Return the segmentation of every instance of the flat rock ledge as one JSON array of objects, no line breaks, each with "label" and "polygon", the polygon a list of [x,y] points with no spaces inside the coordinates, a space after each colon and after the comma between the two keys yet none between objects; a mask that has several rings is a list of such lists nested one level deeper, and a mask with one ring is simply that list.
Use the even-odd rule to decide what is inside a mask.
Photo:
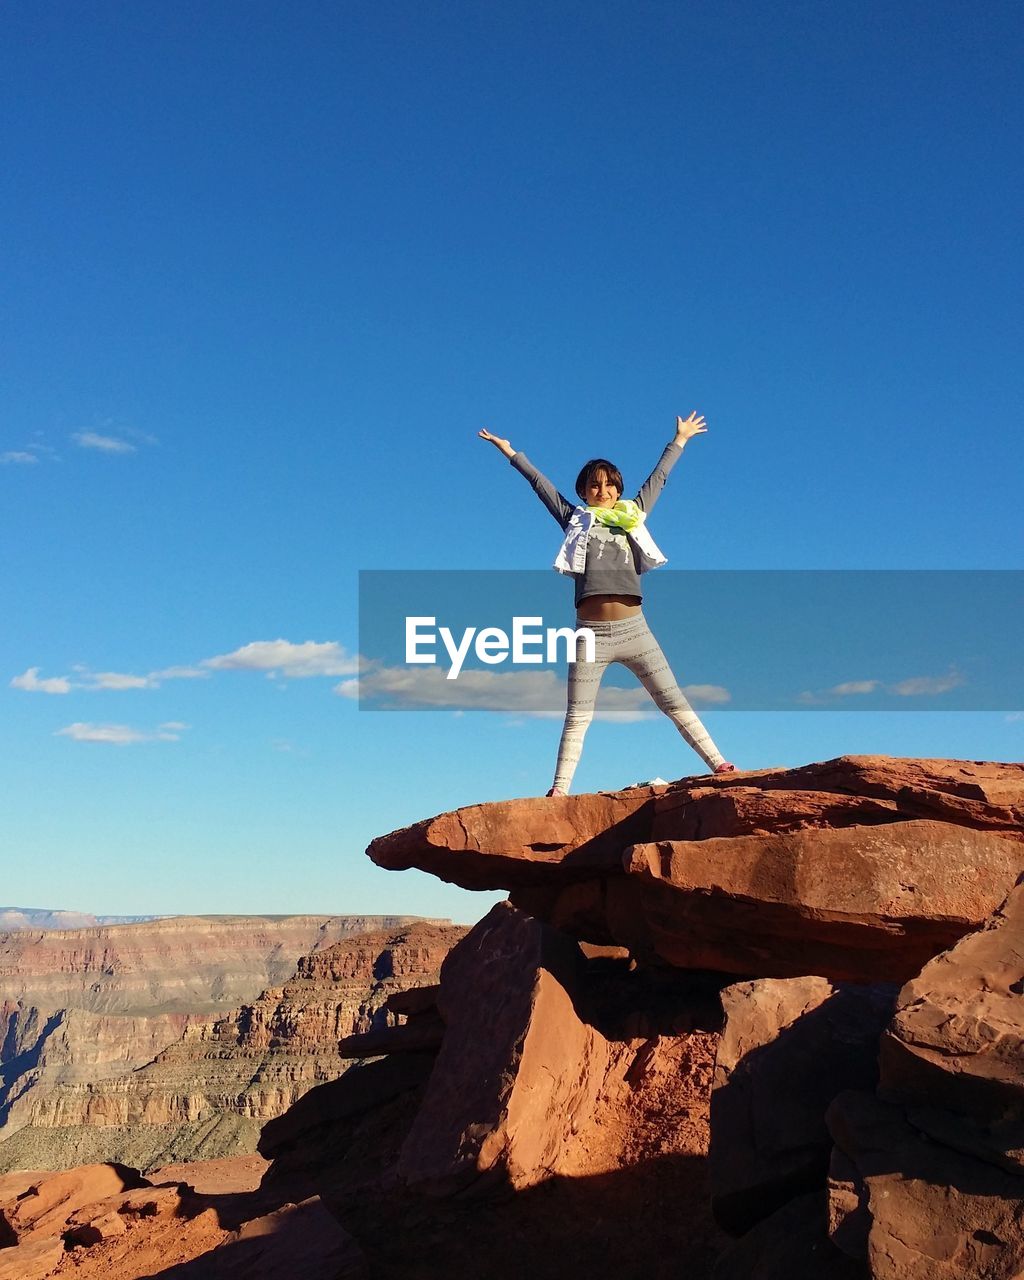
[{"label": "flat rock ledge", "polygon": [[532,798],[475,805],[427,819],[374,840],[366,852],[377,865],[396,871],[415,867],[468,889],[508,889],[514,905],[584,943],[626,947],[641,962],[783,979],[812,974],[834,981],[903,982],[991,915],[1024,871],[1024,764],[846,755],[802,767],[682,779],[669,785],[547,799]]}]

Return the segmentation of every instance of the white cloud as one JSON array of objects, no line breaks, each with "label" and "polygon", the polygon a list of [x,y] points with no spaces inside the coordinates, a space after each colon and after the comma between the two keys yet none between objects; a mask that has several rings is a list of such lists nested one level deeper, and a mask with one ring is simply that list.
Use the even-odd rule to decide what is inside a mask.
[{"label": "white cloud", "polygon": [[36,677],[40,667],[31,668],[22,675],[12,679],[10,686],[26,690],[53,693],[67,693],[73,690],[96,691],[121,691],[158,688],[163,681],[175,679],[208,679],[210,671],[184,666],[170,667],[143,675],[112,671],[94,672],[81,665],[76,665],[73,669],[76,674],[74,679],[64,676],[41,680]]},{"label": "white cloud", "polygon": [[74,675],[39,679],[39,666],[30,668],[10,681],[11,687],[33,692],[67,694],[73,690],[118,692],[159,688],[164,681],[188,679],[209,679],[214,670],[245,670],[265,672],[270,677],[334,677],[354,674],[359,668],[359,658],[334,642],[294,644],[283,640],[250,643],[230,653],[204,660],[200,666],[174,665],[141,675],[129,672],[93,671],[80,664],[73,668]]},{"label": "white cloud", "polygon": [[889,684],[877,679],[847,681],[817,692],[807,690],[798,694],[795,700],[804,706],[828,705],[831,699],[838,697],[867,695],[878,692],[901,697],[942,694],[965,683],[964,678],[951,669],[944,677],[913,677]]},{"label": "white cloud", "polygon": [[31,667],[21,675],[13,678],[10,682],[10,687],[33,692],[41,692],[49,694],[66,694],[71,691],[72,685],[66,677],[53,677],[40,680],[38,674],[40,667]]},{"label": "white cloud", "polygon": [[72,439],[81,447],[112,454],[121,454],[138,452],[135,445],[118,437],[103,435],[90,431],[73,433]]},{"label": "white cloud", "polygon": [[279,639],[274,641],[252,642],[230,653],[203,660],[202,666],[217,670],[256,670],[296,678],[352,675],[360,668],[358,656],[349,653],[337,642],[306,642],[298,644]]},{"label": "white cloud", "polygon": [[86,722],[76,722],[54,732],[56,736],[66,736],[75,741],[121,746],[134,745],[140,743],[159,741],[179,741],[181,733],[189,727],[181,722],[164,722],[154,732],[137,729],[126,724],[97,724]]},{"label": "white cloud", "polygon": [[875,692],[882,683],[876,679],[869,680],[858,680],[837,684],[827,691],[829,694],[840,696],[863,695]]},{"label": "white cloud", "polygon": [[947,692],[963,684],[965,680],[954,671],[950,671],[947,675],[938,677],[916,677],[903,680],[889,687],[889,692],[901,696],[935,695]]},{"label": "white cloud", "polygon": [[[472,709],[512,713],[519,717],[552,719],[564,717],[566,698],[565,677],[552,670],[536,672],[463,671],[456,680],[448,681],[443,667],[387,667],[366,662],[361,676],[340,682],[333,692],[352,699],[360,697],[360,684],[365,698],[382,698],[389,706],[410,709]],[[659,713],[644,688],[621,688],[608,685],[599,690],[594,719],[624,723],[655,718]],[[727,689],[709,686],[688,686],[685,691],[692,701],[722,704],[731,698]]]},{"label": "white cloud", "polygon": [[138,676],[130,674],[113,672],[88,673],[87,679],[89,683],[83,687],[100,690],[123,690],[156,687],[157,682],[148,676]]},{"label": "white cloud", "polygon": [[731,701],[731,694],[727,689],[721,686],[707,684],[683,685],[682,690],[689,702],[703,706],[721,705]]},{"label": "white cloud", "polygon": [[0,453],[0,464],[17,464],[28,465],[37,464],[39,460],[37,456],[31,452],[20,450],[12,450]]},{"label": "white cloud", "polygon": [[148,679],[157,683],[164,680],[181,679],[209,679],[210,671],[188,666],[173,666],[149,673]]},{"label": "white cloud", "polygon": [[67,736],[76,741],[102,743],[123,746],[152,740],[153,736],[125,725],[113,724],[94,724],[82,722],[76,722],[57,731],[55,736]]},{"label": "white cloud", "polygon": [[1015,712],[1005,715],[1005,723],[1012,723],[1024,721],[1024,712]]}]

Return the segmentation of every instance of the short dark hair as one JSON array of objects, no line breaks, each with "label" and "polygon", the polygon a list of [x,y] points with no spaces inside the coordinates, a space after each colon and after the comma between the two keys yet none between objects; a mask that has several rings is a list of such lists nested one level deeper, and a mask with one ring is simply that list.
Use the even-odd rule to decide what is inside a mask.
[{"label": "short dark hair", "polygon": [[585,463],[576,480],[575,489],[576,493],[583,500],[586,496],[586,490],[590,483],[596,478],[597,472],[604,470],[608,482],[617,488],[621,497],[624,487],[621,473],[615,465],[606,459],[596,458]]}]

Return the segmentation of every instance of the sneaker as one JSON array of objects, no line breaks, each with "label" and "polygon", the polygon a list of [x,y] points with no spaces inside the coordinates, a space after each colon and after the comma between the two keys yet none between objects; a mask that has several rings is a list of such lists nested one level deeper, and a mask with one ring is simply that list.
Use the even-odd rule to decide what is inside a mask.
[{"label": "sneaker", "polygon": [[546,793],[546,798],[561,796],[566,796],[567,792],[564,789],[554,786]]},{"label": "sneaker", "polygon": [[736,766],[730,762],[724,761],[717,766],[716,766],[713,772],[715,774],[725,774],[737,771]]}]

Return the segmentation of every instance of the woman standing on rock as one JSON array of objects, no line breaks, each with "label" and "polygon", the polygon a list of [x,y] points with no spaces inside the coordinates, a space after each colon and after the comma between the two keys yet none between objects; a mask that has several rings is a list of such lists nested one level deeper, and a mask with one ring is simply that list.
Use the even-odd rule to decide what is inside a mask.
[{"label": "woman standing on rock", "polygon": [[687,742],[714,773],[732,772],[736,767],[724,759],[683,694],[643,614],[639,574],[666,562],[644,524],[686,442],[707,430],[703,418],[693,413],[685,420],[677,416],[676,433],[633,501],[622,501],[623,481],[619,469],[605,459],[591,459],[582,467],[574,489],[584,505],[570,503],[528,459],[504,440],[482,429],[478,437],[493,444],[527,480],[566,534],[553,567],[574,578],[577,625],[589,627],[595,634],[595,661],[586,663],[582,639],[578,640],[576,661],[569,664],[567,710],[560,741],[554,782],[547,796],[567,795],[581,753],[584,737],[592,719],[598,687],[609,663],[619,661],[634,673]]}]

